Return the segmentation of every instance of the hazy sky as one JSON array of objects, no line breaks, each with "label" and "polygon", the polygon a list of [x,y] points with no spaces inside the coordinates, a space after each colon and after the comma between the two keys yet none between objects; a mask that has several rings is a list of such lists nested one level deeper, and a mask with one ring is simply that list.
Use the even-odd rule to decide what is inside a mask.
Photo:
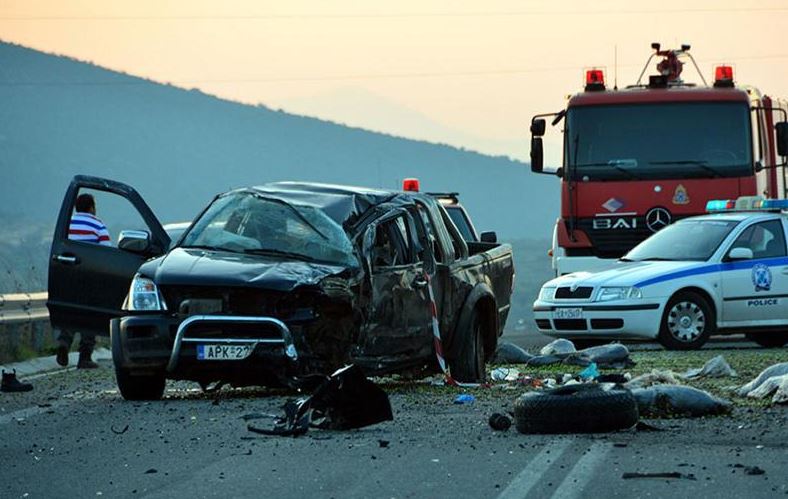
[{"label": "hazy sky", "polygon": [[[567,95],[580,89],[584,67],[603,66],[612,80],[616,46],[619,86],[634,83],[649,54],[652,40],[669,47],[689,42],[706,79],[717,62],[733,63],[738,82],[752,84],[769,94],[788,98],[788,47],[785,42],[788,1],[681,0],[515,1],[400,0],[396,1],[306,0],[271,1],[249,0],[202,1],[192,0],[0,0],[0,38],[44,51],[68,55],[111,68],[248,103],[255,103],[415,138],[448,142],[458,146],[522,158],[527,157],[527,125],[532,114],[560,110]],[[684,74],[695,80],[694,70],[687,67]]]}]

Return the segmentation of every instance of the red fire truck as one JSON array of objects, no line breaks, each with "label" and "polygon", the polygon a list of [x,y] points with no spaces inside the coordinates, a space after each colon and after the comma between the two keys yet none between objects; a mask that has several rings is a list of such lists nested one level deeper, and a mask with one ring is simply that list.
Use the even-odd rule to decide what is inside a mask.
[{"label": "red fire truck", "polygon": [[[565,109],[560,112],[536,115],[531,122],[531,168],[533,172],[555,174],[561,179],[561,213],[555,227],[551,254],[556,275],[601,267],[620,257],[645,238],[677,219],[702,214],[709,199],[734,199],[740,196],[760,194],[770,198],[785,198],[788,187],[785,157],[788,153],[787,103],[762,94],[756,87],[735,85],[732,66],[722,65],[715,68],[713,85],[708,85],[685,44],[679,49],[664,50],[655,42],[652,53],[636,84],[622,89],[606,87],[603,70],[588,69],[584,91],[571,96]],[[563,166],[553,170],[544,169],[542,138],[546,129],[546,118],[552,118],[553,127],[563,121]],[[683,66],[688,61],[694,65],[702,83],[688,83],[681,78]],[[657,73],[641,84],[643,76],[654,58],[658,58]]]}]

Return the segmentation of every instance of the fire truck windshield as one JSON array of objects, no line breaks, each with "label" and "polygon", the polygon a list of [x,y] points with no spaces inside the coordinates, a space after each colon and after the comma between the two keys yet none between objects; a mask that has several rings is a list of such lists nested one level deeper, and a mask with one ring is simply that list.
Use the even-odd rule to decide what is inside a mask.
[{"label": "fire truck windshield", "polygon": [[675,103],[602,105],[571,107],[567,114],[565,141],[565,163],[574,180],[617,180],[740,177],[753,174],[749,107],[743,102],[676,102]]}]

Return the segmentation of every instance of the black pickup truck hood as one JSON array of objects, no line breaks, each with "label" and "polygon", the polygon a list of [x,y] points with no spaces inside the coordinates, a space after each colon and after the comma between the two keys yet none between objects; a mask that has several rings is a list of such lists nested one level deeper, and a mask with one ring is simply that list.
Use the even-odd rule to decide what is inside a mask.
[{"label": "black pickup truck hood", "polygon": [[140,269],[140,273],[153,279],[158,285],[171,286],[242,286],[281,291],[289,291],[298,286],[318,284],[325,277],[342,273],[350,269],[343,266],[308,262],[269,256],[249,255],[228,252],[193,249],[175,248],[166,255],[146,263]]}]

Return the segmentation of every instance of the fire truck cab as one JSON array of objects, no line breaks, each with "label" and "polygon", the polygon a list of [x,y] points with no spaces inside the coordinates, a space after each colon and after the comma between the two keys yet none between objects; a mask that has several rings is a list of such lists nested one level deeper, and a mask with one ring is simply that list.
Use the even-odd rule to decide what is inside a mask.
[{"label": "fire truck cab", "polygon": [[[655,42],[654,49],[636,84],[622,89],[606,87],[603,70],[588,69],[584,91],[570,96],[567,107],[560,112],[536,115],[531,122],[531,168],[533,172],[557,175],[561,180],[561,212],[555,226],[551,255],[556,275],[599,269],[611,263],[652,234],[676,220],[704,213],[707,201],[711,199],[758,195],[774,198],[785,198],[788,187],[785,157],[788,153],[788,126],[785,101],[779,101],[763,94],[754,87],[735,85],[732,66],[722,65],[715,68],[713,85],[708,85],[685,44],[679,49],[664,50]],[[542,138],[546,130],[546,118],[552,118],[552,126],[563,123],[563,165],[555,169],[544,169]],[[691,62],[698,72],[702,83],[688,83],[680,78],[685,61]],[[642,83],[643,75],[654,57],[660,58],[656,73]]]}]

